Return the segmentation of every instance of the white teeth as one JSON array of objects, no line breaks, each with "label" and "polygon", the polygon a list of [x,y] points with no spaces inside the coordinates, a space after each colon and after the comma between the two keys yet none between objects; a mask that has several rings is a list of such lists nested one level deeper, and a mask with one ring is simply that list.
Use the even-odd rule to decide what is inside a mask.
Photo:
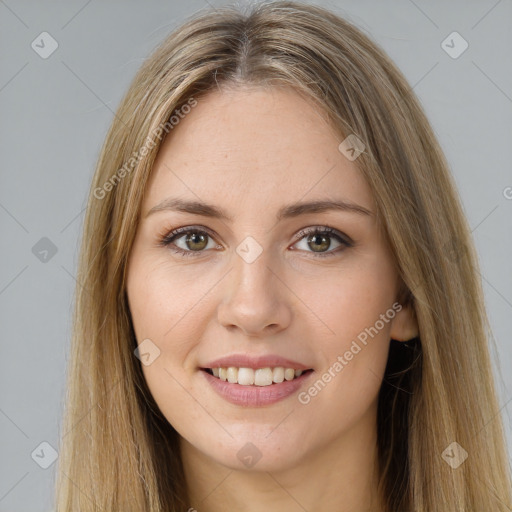
[{"label": "white teeth", "polygon": [[294,369],[290,368],[286,368],[284,374],[284,376],[285,380],[290,381],[295,377],[295,374]]},{"label": "white teeth", "polygon": [[231,383],[237,383],[238,379],[238,368],[234,367],[231,367],[227,368],[227,381]]},{"label": "white teeth", "polygon": [[304,371],[291,368],[277,367],[273,368],[267,367],[258,369],[230,367],[225,368],[219,367],[211,369],[214,376],[219,378],[220,380],[247,386],[251,385],[262,386],[268,386],[274,383],[281,383],[285,381],[290,381],[301,376]]},{"label": "white teeth", "polygon": [[282,383],[284,380],[284,371],[285,371],[283,367],[275,367],[273,371],[273,381],[276,383]]},{"label": "white teeth", "polygon": [[260,386],[267,386],[272,384],[273,380],[273,373],[271,368],[264,368],[255,370],[255,377],[254,381],[255,385]]},{"label": "white teeth", "polygon": [[253,369],[249,368],[239,368],[238,373],[238,384],[245,385],[253,385],[254,383],[255,373]]}]

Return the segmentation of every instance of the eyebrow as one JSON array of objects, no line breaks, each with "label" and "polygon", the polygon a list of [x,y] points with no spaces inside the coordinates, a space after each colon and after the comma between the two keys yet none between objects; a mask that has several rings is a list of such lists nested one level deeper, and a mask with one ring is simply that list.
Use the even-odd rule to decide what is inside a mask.
[{"label": "eyebrow", "polygon": [[[298,202],[287,205],[281,208],[278,212],[276,216],[277,221],[300,216],[305,214],[325,212],[325,211],[334,210],[354,213],[367,216],[373,216],[372,212],[366,208],[357,204],[342,200],[329,200],[328,199],[308,202]],[[154,213],[161,211],[175,211],[215,218],[226,221],[232,222],[233,218],[222,208],[207,203],[196,201],[191,201],[178,198],[167,198],[162,201],[153,207],[146,213],[145,218]]]}]

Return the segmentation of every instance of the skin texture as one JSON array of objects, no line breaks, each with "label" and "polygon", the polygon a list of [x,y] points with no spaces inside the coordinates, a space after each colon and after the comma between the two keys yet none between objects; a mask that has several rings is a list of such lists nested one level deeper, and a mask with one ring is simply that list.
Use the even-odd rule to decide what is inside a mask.
[{"label": "skin texture", "polygon": [[[191,497],[190,505],[200,511],[240,510],[249,511],[348,511],[383,510],[376,492],[376,422],[377,398],[387,359],[390,338],[407,341],[418,332],[412,311],[403,307],[308,404],[301,404],[295,394],[275,404],[262,407],[246,407],[230,404],[213,391],[200,368],[218,357],[236,353],[275,354],[301,362],[314,370],[304,392],[345,353],[360,333],[371,326],[396,303],[398,276],[393,256],[373,216],[344,211],[329,210],[276,221],[276,212],[285,204],[323,199],[342,199],[375,211],[372,195],[358,168],[337,149],[341,140],[312,103],[290,89],[240,87],[215,91],[200,99],[197,106],[175,127],[160,149],[146,193],[127,274],[128,299],[138,343],[149,337],[161,353],[144,371],[148,386],[164,415],[180,434],[183,463]],[[188,258],[158,244],[170,230],[186,226],[206,228],[213,236]],[[232,222],[177,211],[146,212],[169,196],[210,203],[223,209],[233,218]],[[333,236],[315,252],[314,235],[300,235],[301,229],[329,226],[350,237],[354,247],[346,247]],[[235,250],[248,235],[254,238],[262,248],[259,258],[248,264]],[[248,469],[236,455],[250,441],[262,456],[258,462]],[[186,233],[173,242],[191,253],[195,245],[186,243]]]}]

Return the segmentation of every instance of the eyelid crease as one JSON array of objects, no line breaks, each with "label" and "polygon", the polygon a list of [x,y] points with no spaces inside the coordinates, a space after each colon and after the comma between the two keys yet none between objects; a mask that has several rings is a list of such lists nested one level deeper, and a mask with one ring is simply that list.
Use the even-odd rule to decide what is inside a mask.
[{"label": "eyelid crease", "polygon": [[349,245],[353,245],[353,240],[347,235],[333,227],[326,225],[321,226],[313,226],[303,229],[295,235],[298,240],[302,239],[305,236],[312,234],[326,234],[334,236],[341,239],[345,243]]}]

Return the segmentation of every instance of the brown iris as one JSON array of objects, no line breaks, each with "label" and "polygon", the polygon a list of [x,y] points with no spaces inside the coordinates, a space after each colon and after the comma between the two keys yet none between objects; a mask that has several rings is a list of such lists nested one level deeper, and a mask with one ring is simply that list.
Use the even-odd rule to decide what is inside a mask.
[{"label": "brown iris", "polygon": [[188,248],[194,251],[199,251],[205,248],[208,242],[208,235],[200,233],[194,232],[186,236],[186,243]]},{"label": "brown iris", "polygon": [[[316,234],[308,237],[308,244],[314,251],[318,252],[322,252],[330,247],[330,238],[327,236],[319,234]],[[311,240],[315,240],[312,244]]]}]

